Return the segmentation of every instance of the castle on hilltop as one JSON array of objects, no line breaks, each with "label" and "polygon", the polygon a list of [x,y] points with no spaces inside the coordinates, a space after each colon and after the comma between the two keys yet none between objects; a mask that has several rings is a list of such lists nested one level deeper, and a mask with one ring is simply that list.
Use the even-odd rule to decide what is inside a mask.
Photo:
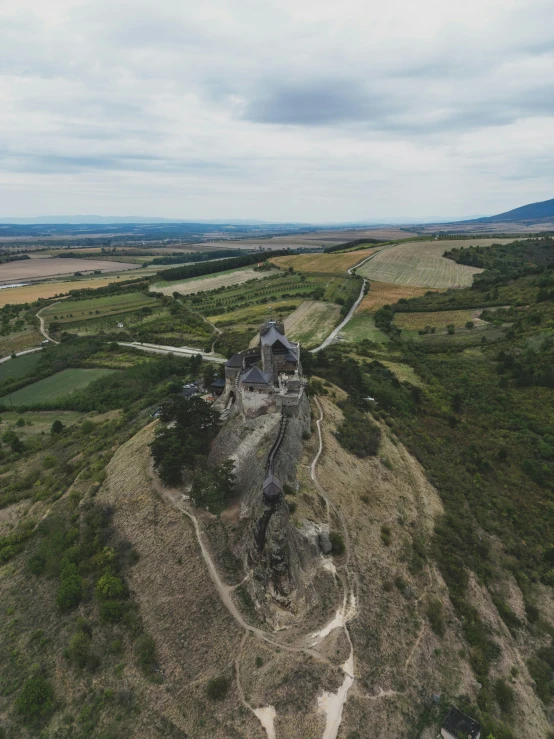
[{"label": "castle on hilltop", "polygon": [[222,401],[227,409],[233,404],[246,416],[255,416],[275,410],[290,408],[289,413],[294,413],[294,409],[298,407],[304,391],[299,343],[290,341],[285,335],[283,323],[275,321],[268,321],[261,327],[259,344],[254,348],[244,350],[232,356],[225,365],[225,388],[222,395]]}]

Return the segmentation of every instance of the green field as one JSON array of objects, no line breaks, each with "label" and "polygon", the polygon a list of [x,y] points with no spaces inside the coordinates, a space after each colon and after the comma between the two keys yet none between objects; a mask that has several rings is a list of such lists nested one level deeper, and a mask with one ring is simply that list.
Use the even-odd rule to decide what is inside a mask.
[{"label": "green field", "polygon": [[105,369],[68,369],[20,389],[0,399],[0,404],[8,406],[21,406],[46,403],[50,402],[74,391],[85,387],[91,382],[112,373],[113,370]]},{"label": "green field", "polygon": [[16,379],[26,376],[36,365],[40,358],[40,352],[35,352],[26,355],[20,356],[0,364],[0,383],[1,383],[8,379]]},{"label": "green field", "polygon": [[340,333],[346,341],[358,342],[367,339],[374,342],[385,343],[389,342],[389,337],[383,332],[376,328],[373,317],[367,314],[360,314],[353,317]]}]

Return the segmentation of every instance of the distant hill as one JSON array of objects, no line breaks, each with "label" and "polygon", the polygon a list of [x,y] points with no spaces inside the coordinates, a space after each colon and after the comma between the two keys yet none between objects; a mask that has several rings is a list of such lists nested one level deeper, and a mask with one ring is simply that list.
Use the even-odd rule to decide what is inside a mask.
[{"label": "distant hill", "polygon": [[549,219],[554,218],[554,199],[544,201],[525,205],[509,211],[497,215],[475,219],[473,222],[482,222],[480,223],[491,222],[522,221],[540,219]]},{"label": "distant hill", "polygon": [[98,224],[102,225],[119,224],[181,224],[196,223],[212,225],[243,225],[266,224],[266,221],[233,219],[227,220],[222,219],[190,221],[186,219],[173,219],[154,217],[128,216],[129,217],[113,216],[85,215],[76,215],[72,216],[62,215],[60,216],[47,216],[28,218],[6,217],[0,218],[0,223],[23,225],[39,225],[43,224],[52,225],[64,224],[75,225],[89,225]]}]

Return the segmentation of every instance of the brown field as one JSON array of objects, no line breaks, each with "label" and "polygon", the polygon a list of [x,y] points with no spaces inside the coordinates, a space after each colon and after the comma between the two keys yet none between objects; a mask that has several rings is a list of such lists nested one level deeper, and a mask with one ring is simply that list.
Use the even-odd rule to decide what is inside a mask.
[{"label": "brown field", "polygon": [[367,295],[363,299],[356,312],[357,315],[363,313],[373,313],[385,305],[395,303],[402,298],[408,299],[421,296],[430,291],[434,292],[438,290],[426,288],[396,284],[387,283],[370,280],[370,289]]},{"label": "brown field", "polygon": [[509,243],[511,239],[469,239],[461,241],[444,240],[440,241],[426,241],[408,242],[385,250],[359,269],[359,273],[367,278],[383,282],[442,289],[466,287],[472,284],[474,274],[482,272],[483,270],[459,264],[443,257],[444,251],[449,249],[477,245],[484,247],[497,243]]},{"label": "brown field", "polygon": [[[103,287],[117,280],[117,276],[113,275],[109,277],[98,277],[84,280],[64,281],[55,281],[14,288],[6,288],[0,290],[0,307],[7,304],[17,304],[33,302],[40,298],[49,298],[54,297],[60,294],[65,294],[70,290],[77,290],[86,288],[93,289]],[[144,276],[145,271],[141,270],[140,276]]]},{"label": "brown field", "polygon": [[296,271],[315,272],[320,272],[336,274],[340,274],[345,272],[350,268],[375,252],[375,249],[367,249],[350,253],[314,254],[308,254],[278,257],[270,260],[273,263],[282,268],[286,269],[292,266]]},{"label": "brown field", "polygon": [[136,264],[117,263],[100,260],[83,260],[69,258],[65,259],[41,258],[11,262],[0,266],[0,284],[72,274],[78,271],[83,272],[98,270],[105,272],[121,271],[138,268]]}]

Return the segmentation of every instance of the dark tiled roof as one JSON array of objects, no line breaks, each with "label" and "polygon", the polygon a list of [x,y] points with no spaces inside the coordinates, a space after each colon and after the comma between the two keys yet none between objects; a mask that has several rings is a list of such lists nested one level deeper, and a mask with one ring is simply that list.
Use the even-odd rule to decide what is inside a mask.
[{"label": "dark tiled roof", "polygon": [[271,473],[265,480],[263,484],[263,495],[269,499],[275,499],[283,492],[283,488],[281,482],[277,476]]},{"label": "dark tiled roof", "polygon": [[443,723],[443,728],[456,737],[459,735],[471,739],[477,739],[480,735],[482,728],[480,724],[454,706],[452,706]]},{"label": "dark tiled roof", "polygon": [[298,360],[297,354],[292,351],[290,351],[286,354],[285,359],[287,361],[296,363]]},{"label": "dark tiled roof", "polygon": [[211,387],[216,388],[221,388],[225,387],[225,380],[221,378],[217,378],[211,383]]},{"label": "dark tiled roof", "polygon": [[254,366],[242,375],[241,380],[243,383],[258,384],[270,384],[271,377],[268,373],[261,371],[258,367]]},{"label": "dark tiled roof", "polygon": [[237,368],[242,368],[243,358],[240,354],[234,354],[226,363],[227,368],[228,367]]},{"label": "dark tiled roof", "polygon": [[277,330],[276,326],[270,326],[267,332],[261,336],[261,344],[273,346],[274,343],[278,341],[285,347],[289,349],[296,349],[297,345],[290,342],[284,334]]}]

